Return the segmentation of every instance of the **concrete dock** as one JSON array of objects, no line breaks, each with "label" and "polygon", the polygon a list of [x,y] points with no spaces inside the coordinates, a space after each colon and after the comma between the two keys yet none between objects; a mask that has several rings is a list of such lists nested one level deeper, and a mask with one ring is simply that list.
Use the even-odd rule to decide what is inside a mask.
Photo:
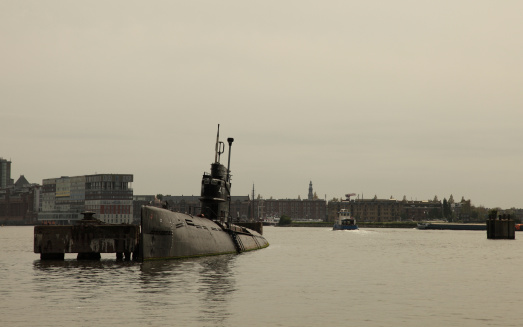
[{"label": "concrete dock", "polygon": [[138,245],[140,234],[140,227],[136,225],[125,224],[119,225],[105,224],[96,219],[92,218],[92,214],[88,214],[75,225],[51,226],[35,226],[34,231],[34,253],[40,253],[41,260],[63,260],[66,253],[77,253],[77,260],[95,260],[100,259],[102,253],[115,253],[117,259],[131,260],[131,255],[135,256],[138,249]]}]

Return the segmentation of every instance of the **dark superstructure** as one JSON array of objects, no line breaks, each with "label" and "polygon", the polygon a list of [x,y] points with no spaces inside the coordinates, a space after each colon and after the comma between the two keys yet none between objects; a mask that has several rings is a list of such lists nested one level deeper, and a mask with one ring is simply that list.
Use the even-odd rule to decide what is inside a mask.
[{"label": "dark superstructure", "polygon": [[220,157],[224,152],[225,144],[219,141],[219,124],[215,150],[215,161],[211,165],[211,173],[205,173],[202,179],[200,200],[201,204],[201,214],[197,216],[190,215],[152,206],[142,206],[141,211],[141,235],[138,253],[138,257],[143,260],[166,259],[236,253],[264,248],[269,245],[267,241],[260,233],[247,228],[232,224],[229,212],[230,204],[230,157],[233,138],[228,138],[229,149],[228,168],[220,163]]}]

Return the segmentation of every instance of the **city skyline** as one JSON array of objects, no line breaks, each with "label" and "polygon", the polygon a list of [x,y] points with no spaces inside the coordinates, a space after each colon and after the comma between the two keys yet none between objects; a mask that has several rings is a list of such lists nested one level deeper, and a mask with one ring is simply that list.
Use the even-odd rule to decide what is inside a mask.
[{"label": "city skyline", "polygon": [[522,208],[521,184],[523,97],[519,89],[523,82],[522,3],[514,1],[495,3],[490,1],[421,3],[403,0],[388,3],[327,1],[320,4],[299,2],[272,3],[231,1],[224,4],[211,1],[192,3],[114,1],[109,3],[71,3],[60,1],[6,1],[0,2],[0,33],[3,49],[0,53],[0,156],[12,161],[12,179],[24,174],[31,183],[54,177],[118,173],[133,173],[135,194],[199,194],[201,177],[213,161],[217,124],[223,141],[234,136],[231,159],[233,195],[251,194],[253,183],[263,198],[307,197],[307,185],[312,179],[318,198],[338,198],[349,192],[367,197],[428,200],[449,197],[470,199],[475,206],[510,208]]},{"label": "city skyline", "polygon": [[[259,195],[264,200],[272,199],[277,200],[294,200],[298,199],[305,200],[311,200],[310,195],[311,192],[316,195],[318,200],[325,200],[328,202],[332,200],[342,200],[344,201],[349,199],[348,195],[350,195],[350,199],[365,200],[376,198],[380,200],[385,200],[389,199],[401,201],[403,200],[412,201],[426,201],[430,202],[434,200],[434,198],[423,199],[415,197],[408,198],[406,195],[399,197],[390,196],[389,198],[385,197],[378,197],[376,193],[374,196],[366,197],[362,194],[358,194],[354,193],[350,194],[345,194],[339,197],[323,198],[319,197],[313,187],[312,181],[309,181],[308,188],[308,193],[307,197],[302,197],[300,193],[295,197],[289,196],[278,198],[271,195],[265,196],[255,192],[254,198],[257,199]],[[200,194],[186,194],[162,193],[155,192],[148,194],[134,194],[134,196],[154,196],[158,195],[167,196],[179,196],[194,197],[198,198]],[[461,197],[450,194],[447,198],[447,196],[440,197],[436,195],[438,201],[443,202],[443,200],[450,200],[450,196],[452,196],[455,203],[457,203],[463,200],[470,200],[472,204],[476,206],[472,199],[468,199],[463,196]],[[45,178],[41,183],[28,181],[28,183],[35,184],[42,186],[45,184],[46,180],[52,180],[78,178],[78,176],[62,176],[58,177]],[[24,174],[21,174],[19,178],[14,180],[22,179],[27,181]],[[246,196],[239,194],[233,194],[232,197],[241,196]],[[247,196],[250,198],[252,197],[252,190]],[[103,173],[97,175],[107,175]],[[510,209],[510,207],[500,209]],[[499,207],[498,205],[491,208]],[[130,185],[132,185],[131,181]]]}]

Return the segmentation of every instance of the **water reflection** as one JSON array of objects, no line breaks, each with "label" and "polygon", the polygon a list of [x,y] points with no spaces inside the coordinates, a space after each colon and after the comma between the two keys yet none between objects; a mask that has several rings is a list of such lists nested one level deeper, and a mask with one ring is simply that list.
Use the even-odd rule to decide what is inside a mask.
[{"label": "water reflection", "polygon": [[140,268],[137,263],[110,260],[90,261],[67,260],[61,261],[34,260],[33,265],[33,273],[31,287],[35,298],[49,307],[48,310],[52,310],[53,306],[70,306],[77,309],[90,308],[94,310],[99,310],[106,306],[111,306],[117,293],[129,288],[135,273]]},{"label": "water reflection", "polygon": [[46,310],[52,310],[53,306],[68,304],[81,312],[77,314],[77,319],[85,318],[90,310],[110,313],[116,317],[121,313],[120,319],[129,319],[129,315],[133,315],[133,321],[139,325],[147,324],[153,316],[155,321],[176,322],[176,325],[193,325],[197,321],[199,326],[225,326],[231,313],[233,295],[236,290],[236,273],[234,268],[238,255],[222,255],[218,256],[166,261],[134,262],[110,260],[90,261],[67,260],[61,261],[48,261],[34,260],[31,291],[35,300],[46,305]]},{"label": "water reflection", "polygon": [[[153,306],[169,306],[171,311],[176,313],[176,318],[179,323],[181,318],[190,321],[199,321],[206,325],[224,325],[224,323],[231,314],[229,310],[229,304],[235,289],[234,272],[231,267],[236,259],[236,255],[224,255],[218,256],[171,261],[160,261],[144,262],[141,266],[141,274],[140,278],[143,294],[154,294],[153,298],[146,296],[148,303],[144,303],[144,314],[159,313]],[[162,309],[161,313],[166,312]]]},{"label": "water reflection", "polygon": [[59,276],[63,280],[70,278],[74,280],[87,280],[91,282],[108,283],[114,282],[115,279],[111,280],[108,275],[117,275],[126,271],[138,270],[139,264],[135,262],[109,260],[91,261],[85,261],[71,260],[57,261],[35,260],[33,263],[33,268],[35,272],[34,276],[36,279],[41,278],[53,278],[53,275]]},{"label": "water reflection", "polygon": [[52,271],[58,269],[71,269],[88,270],[110,268],[121,267],[138,266],[139,263],[134,262],[130,261],[119,261],[107,259],[108,260],[89,260],[85,261],[81,260],[72,259],[70,260],[34,260],[33,265],[34,270],[47,271]]},{"label": "water reflection", "polygon": [[219,325],[224,325],[224,323],[231,314],[228,310],[232,295],[236,289],[234,276],[230,266],[236,258],[230,256],[227,258],[215,257],[209,258],[203,262],[200,272],[200,286],[199,290],[202,297],[201,313],[199,319],[201,321],[207,321],[211,320]]}]

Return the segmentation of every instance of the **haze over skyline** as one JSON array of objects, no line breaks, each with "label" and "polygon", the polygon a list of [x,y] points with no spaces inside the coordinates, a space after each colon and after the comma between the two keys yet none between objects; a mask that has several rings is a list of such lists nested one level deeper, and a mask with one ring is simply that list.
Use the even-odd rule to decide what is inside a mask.
[{"label": "haze over skyline", "polygon": [[201,175],[211,167],[218,123],[222,141],[234,137],[231,161],[233,195],[251,195],[252,187],[265,198],[306,198],[310,180],[319,198],[339,198],[350,192],[368,197],[427,200],[437,198],[470,199],[475,206],[522,208],[521,184],[523,96],[520,89],[523,84],[523,2],[517,1],[323,1],[193,1],[123,1],[93,2],[1,0],[0,5],[0,156],[12,161],[12,179],[22,174],[31,182],[40,183],[46,178],[104,173],[128,173],[134,175],[134,194],[199,195]]}]

